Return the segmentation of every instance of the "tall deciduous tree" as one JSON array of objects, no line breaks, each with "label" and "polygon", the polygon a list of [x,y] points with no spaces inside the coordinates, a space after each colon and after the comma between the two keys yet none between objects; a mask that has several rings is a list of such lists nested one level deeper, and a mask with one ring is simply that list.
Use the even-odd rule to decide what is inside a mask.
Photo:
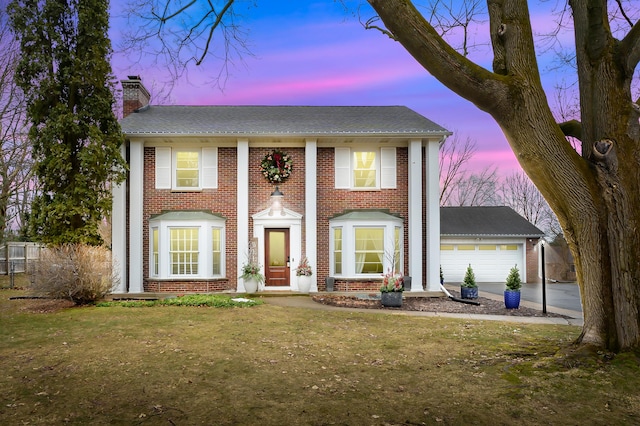
[{"label": "tall deciduous tree", "polygon": [[[522,167],[547,200],[558,218],[575,259],[583,306],[584,326],[579,341],[616,351],[640,347],[640,207],[640,104],[632,96],[631,87],[640,57],[640,25],[637,21],[638,7],[632,1],[572,0],[568,2],[574,29],[576,74],[580,101],[580,118],[560,123],[554,117],[540,78],[527,0],[487,0],[488,29],[493,55],[492,71],[475,63],[445,41],[442,23],[435,19],[431,22],[409,0],[368,0],[382,22],[367,20],[367,26],[378,29],[400,44],[432,75],[450,89],[492,116],[500,126]],[[166,0],[147,0],[164,5],[154,9],[157,34],[161,34],[172,20],[198,2],[182,3],[181,10]],[[223,8],[206,8],[209,29],[215,29],[232,8],[233,0],[226,0]],[[211,45],[209,36],[201,46],[202,59]],[[572,138],[578,141],[577,149],[568,141]]]},{"label": "tall deciduous tree", "polygon": [[[584,326],[579,341],[616,350],[640,347],[640,265],[637,258],[640,247],[640,131],[638,102],[632,98],[631,85],[640,56],[640,23],[629,21],[628,32],[617,40],[610,30],[607,0],[573,0],[569,2],[573,18],[581,118],[570,123],[558,123],[554,118],[540,79],[527,0],[488,1],[489,27],[494,59],[492,72],[474,63],[450,47],[411,2],[402,0],[369,0],[390,33],[431,74],[453,91],[492,116],[502,128],[522,167],[540,190],[558,217],[575,258],[584,312]],[[581,141],[580,155],[567,140],[570,135]]]},{"label": "tall deciduous tree", "polygon": [[112,108],[114,101],[111,84],[112,78],[110,65],[111,45],[107,35],[109,23],[108,2],[103,0],[14,0],[9,7],[12,25],[20,40],[22,55],[17,67],[16,80],[27,96],[27,115],[31,123],[29,135],[36,161],[36,172],[41,191],[33,202],[30,226],[33,234],[45,242],[54,244],[82,242],[92,244],[100,244],[102,240],[98,231],[98,223],[111,209],[110,184],[124,179],[125,163],[119,152],[123,137]]},{"label": "tall deciduous tree", "polygon": [[500,190],[502,198],[502,204],[509,206],[530,222],[545,232],[546,235],[552,240],[556,238],[561,232],[558,222],[553,212],[545,199],[537,188],[524,172],[517,172],[506,177],[502,182]]},{"label": "tall deciduous tree", "polygon": [[467,167],[476,150],[475,142],[468,138],[463,141],[454,131],[454,136],[446,139],[440,149],[439,163],[440,175],[440,206],[466,206],[495,205],[499,202],[496,190],[498,183],[497,170],[495,166],[490,166],[475,172],[471,171]]},{"label": "tall deciduous tree", "polygon": [[6,236],[20,230],[26,207],[33,187],[31,179],[32,164],[31,151],[26,136],[27,129],[25,117],[25,105],[23,93],[15,83],[14,76],[17,61],[19,57],[19,46],[9,28],[5,3],[0,8],[0,244]]}]

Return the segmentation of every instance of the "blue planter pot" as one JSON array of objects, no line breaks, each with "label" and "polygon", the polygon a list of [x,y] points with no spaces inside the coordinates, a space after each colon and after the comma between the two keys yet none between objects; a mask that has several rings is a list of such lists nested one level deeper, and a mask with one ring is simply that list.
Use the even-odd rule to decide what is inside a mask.
[{"label": "blue planter pot", "polygon": [[504,297],[505,307],[508,309],[517,309],[519,308],[521,292],[517,291],[505,290],[504,293]]},{"label": "blue planter pot", "polygon": [[381,292],[381,302],[383,306],[388,307],[402,307],[402,300],[403,292]]},{"label": "blue planter pot", "polygon": [[464,299],[477,299],[478,297],[478,289],[476,286],[475,288],[463,287],[461,285],[461,298]]}]

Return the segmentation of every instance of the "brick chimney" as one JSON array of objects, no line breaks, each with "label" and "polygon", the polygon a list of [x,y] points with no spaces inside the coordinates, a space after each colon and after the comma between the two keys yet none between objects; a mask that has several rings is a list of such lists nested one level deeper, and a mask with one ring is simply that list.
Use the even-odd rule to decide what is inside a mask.
[{"label": "brick chimney", "polygon": [[124,118],[138,109],[149,105],[150,95],[148,91],[142,83],[140,76],[128,76],[128,79],[121,81],[123,92],[123,116]]}]

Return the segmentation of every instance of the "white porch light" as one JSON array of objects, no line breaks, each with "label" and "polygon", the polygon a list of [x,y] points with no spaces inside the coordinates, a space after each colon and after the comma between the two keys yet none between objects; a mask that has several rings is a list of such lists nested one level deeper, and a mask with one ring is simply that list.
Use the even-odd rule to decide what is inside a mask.
[{"label": "white porch light", "polygon": [[271,201],[271,206],[268,215],[273,216],[274,214],[278,214],[284,216],[285,214],[282,201],[284,196],[284,194],[280,191],[277,185],[275,189],[270,195]]}]

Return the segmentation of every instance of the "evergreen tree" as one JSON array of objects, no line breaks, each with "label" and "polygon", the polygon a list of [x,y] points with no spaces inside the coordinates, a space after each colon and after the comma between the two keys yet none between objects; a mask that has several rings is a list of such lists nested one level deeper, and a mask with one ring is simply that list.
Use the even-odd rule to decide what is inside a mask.
[{"label": "evergreen tree", "polygon": [[461,285],[462,287],[471,288],[477,288],[477,285],[475,279],[475,275],[472,268],[470,264],[466,270],[465,275],[463,281]]},{"label": "evergreen tree", "polygon": [[76,243],[100,244],[102,240],[98,232],[98,223],[111,211],[111,184],[124,180],[126,165],[120,153],[123,137],[113,109],[112,74],[110,63],[111,43],[107,36],[109,23],[108,2],[104,0],[13,0],[9,7],[12,27],[20,39],[22,55],[16,73],[16,81],[25,92],[27,99],[27,116],[32,125],[29,134],[36,163],[36,173],[39,183],[39,192],[34,201],[29,225],[32,237],[51,244]]},{"label": "evergreen tree", "polygon": [[511,291],[518,291],[521,289],[522,283],[519,272],[517,266],[514,266],[510,271],[506,279],[506,288]]}]

